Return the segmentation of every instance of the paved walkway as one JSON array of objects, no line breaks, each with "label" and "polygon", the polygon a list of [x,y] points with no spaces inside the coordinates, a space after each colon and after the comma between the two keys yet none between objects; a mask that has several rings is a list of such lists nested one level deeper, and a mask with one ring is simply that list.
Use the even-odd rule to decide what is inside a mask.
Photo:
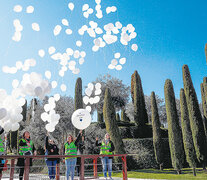
[{"label": "paved walkway", "polygon": [[[29,180],[49,180],[49,177],[46,175],[38,175],[34,174],[32,175],[31,175]],[[9,174],[3,174],[2,180],[9,180]],[[15,174],[14,176],[14,180],[19,180],[18,175],[19,174]],[[128,180],[144,180],[144,179],[128,178]],[[61,175],[60,180],[66,180],[66,179],[63,175],[62,177]],[[93,179],[96,180],[106,180],[102,177],[98,178],[100,179]],[[124,178],[115,178],[115,177],[112,179],[117,180],[121,180]],[[74,180],[79,180],[78,177],[77,178],[76,176]]]}]

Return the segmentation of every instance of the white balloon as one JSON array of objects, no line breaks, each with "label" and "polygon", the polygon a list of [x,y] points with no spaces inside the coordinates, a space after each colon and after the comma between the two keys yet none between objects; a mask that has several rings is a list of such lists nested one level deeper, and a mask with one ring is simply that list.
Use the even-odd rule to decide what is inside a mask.
[{"label": "white balloon", "polygon": [[4,108],[0,108],[0,120],[7,116],[7,110]]},{"label": "white balloon", "polygon": [[101,2],[101,0],[95,0],[96,4],[100,4]]},{"label": "white balloon", "polygon": [[98,34],[102,34],[103,32],[103,30],[102,29],[98,27],[98,28],[95,29],[95,32]]},{"label": "white balloon", "polygon": [[101,43],[100,39],[94,39],[94,44],[99,47]]},{"label": "white balloon", "polygon": [[95,96],[94,99],[94,104],[98,103],[100,101],[100,97],[99,96]]},{"label": "white balloon", "polygon": [[115,66],[111,64],[109,65],[108,66],[109,69],[114,69],[115,67]]},{"label": "white balloon", "polygon": [[32,23],[32,29],[35,31],[40,31],[40,28],[38,23]]},{"label": "white balloon", "polygon": [[61,88],[60,86],[61,90],[61,91],[65,92],[67,90],[67,86],[65,84],[61,84]]},{"label": "white balloon", "polygon": [[43,91],[41,87],[39,86],[35,88],[34,91],[36,96],[40,96],[41,95]]},{"label": "white balloon", "polygon": [[12,123],[11,131],[17,131],[18,130],[20,126],[18,122],[17,122],[13,124]]},{"label": "white balloon", "polygon": [[122,25],[118,20],[115,24],[115,26],[119,29],[123,28],[122,27]]},{"label": "white balloon", "polygon": [[23,67],[23,63],[21,61],[17,61],[16,63],[16,67],[18,71],[19,70]]},{"label": "white balloon", "polygon": [[89,90],[90,88],[92,92],[94,88],[94,87],[93,83],[89,83],[88,86]]},{"label": "white balloon", "polygon": [[119,53],[115,53],[114,56],[114,58],[118,59],[119,57],[120,59],[121,54]]},{"label": "white balloon", "polygon": [[74,68],[76,69],[72,70],[72,73],[75,74],[79,74],[80,73],[80,69],[78,68]]},{"label": "white balloon", "polygon": [[25,98],[21,98],[17,101],[19,102],[19,106],[23,106],[26,102]]},{"label": "white balloon", "polygon": [[67,29],[65,30],[66,34],[71,35],[72,34],[72,30],[71,29]]},{"label": "white balloon", "polygon": [[85,61],[84,58],[80,58],[79,60],[79,64],[82,65],[84,62]]},{"label": "white balloon", "polygon": [[86,88],[85,90],[85,94],[90,97],[92,93],[92,90],[90,88]]},{"label": "white balloon", "polygon": [[131,49],[136,52],[138,49],[138,48],[137,44],[132,44]]},{"label": "white balloon", "polygon": [[85,11],[89,9],[89,5],[88,4],[84,4],[82,7],[82,11]]},{"label": "white balloon", "polygon": [[136,32],[132,32],[130,35],[131,40],[132,39],[136,38],[137,34]]},{"label": "white balloon", "polygon": [[76,46],[81,47],[82,46],[82,42],[80,41],[76,41]]},{"label": "white balloon", "polygon": [[73,52],[75,53],[73,54],[74,58],[77,58],[75,59],[79,58],[80,54],[81,53],[77,50]]},{"label": "white balloon", "polygon": [[48,132],[53,132],[55,130],[55,126],[51,123],[48,123],[45,127]]},{"label": "white balloon", "polygon": [[97,89],[95,92],[95,95],[100,95],[102,91],[101,89]]},{"label": "white balloon", "polygon": [[16,79],[15,78],[12,82],[12,86],[14,89],[18,87],[19,83],[20,82]]},{"label": "white balloon", "polygon": [[121,65],[117,65],[115,68],[117,69],[115,70],[119,70],[118,71],[122,69],[122,66]]},{"label": "white balloon", "polygon": [[113,59],[111,62],[112,65],[115,66],[119,63],[118,62],[116,59]]},{"label": "white balloon", "polygon": [[84,12],[83,15],[86,19],[87,18],[89,17],[89,13],[88,12]]},{"label": "white balloon", "polygon": [[69,66],[75,66],[76,64],[76,62],[75,61],[71,61],[67,64],[69,64]]},{"label": "white balloon", "polygon": [[106,10],[107,15],[108,14],[111,13],[111,7],[107,7]]},{"label": "white balloon", "polygon": [[94,104],[94,98],[92,96],[89,100],[89,102],[91,105]]},{"label": "white balloon", "polygon": [[91,8],[90,7],[87,11],[88,14],[92,14],[93,13],[93,9]]},{"label": "white balloon", "polygon": [[54,36],[60,35],[58,34],[61,32],[62,28],[60,25],[56,25],[53,31]]},{"label": "white balloon", "polygon": [[116,12],[117,9],[116,6],[112,6],[111,9],[112,12]]},{"label": "white balloon", "polygon": [[18,13],[22,11],[22,6],[20,5],[15,5],[13,9],[15,13],[16,11]]},{"label": "white balloon", "polygon": [[57,87],[57,82],[56,81],[52,81],[51,84],[53,89]]},{"label": "white balloon", "polygon": [[88,96],[84,96],[83,99],[84,104],[87,105],[89,102],[89,97]]},{"label": "white balloon", "polygon": [[55,47],[51,46],[50,48],[49,46],[48,52],[50,55],[54,53],[55,53],[56,50]]},{"label": "white balloon", "polygon": [[90,113],[92,109],[91,110],[91,106],[86,106],[86,108],[85,109]]},{"label": "white balloon", "polygon": [[50,110],[50,105],[49,104],[45,104],[44,106],[44,110],[47,112],[51,111]]},{"label": "white balloon", "polygon": [[20,22],[20,20],[19,19],[15,19],[14,21],[13,19],[13,23],[14,27],[16,27],[20,25],[21,25]]},{"label": "white balloon", "polygon": [[27,13],[33,13],[34,11],[34,7],[32,6],[28,6],[26,10]]},{"label": "white balloon", "polygon": [[126,58],[121,58],[119,61],[119,63],[123,65],[124,64],[126,63]]},{"label": "white balloon", "polygon": [[60,100],[60,94],[56,94],[55,93],[54,98],[56,102]]},{"label": "white balloon", "polygon": [[75,111],[72,116],[72,123],[77,129],[81,129],[82,130],[87,128],[91,123],[91,116],[89,112],[85,109],[79,109]]},{"label": "white balloon", "polygon": [[74,4],[73,3],[69,3],[68,6],[68,7],[72,12],[74,8]]},{"label": "white balloon", "polygon": [[96,83],[95,88],[96,90],[101,89],[101,83]]},{"label": "white balloon", "polygon": [[86,55],[86,52],[85,51],[81,51],[80,54],[80,55],[83,59]]},{"label": "white balloon", "polygon": [[67,48],[66,51],[67,55],[72,56],[73,54],[73,49],[69,48]]},{"label": "white balloon", "polygon": [[62,24],[66,26],[69,26],[68,20],[66,19],[62,19]]},{"label": "white balloon", "polygon": [[48,113],[45,112],[41,114],[41,118],[44,122],[48,121],[49,118],[48,115],[49,117]]},{"label": "white balloon", "polygon": [[92,51],[97,52],[99,50],[99,46],[96,46],[96,45],[92,47]]},{"label": "white balloon", "polygon": [[45,76],[47,79],[51,79],[51,72],[49,71],[45,71]]},{"label": "white balloon", "polygon": [[38,52],[38,54],[40,57],[44,57],[45,55],[45,51],[42,49],[41,48]]},{"label": "white balloon", "polygon": [[7,132],[9,132],[11,129],[12,125],[10,121],[7,121],[3,126],[4,130]]}]

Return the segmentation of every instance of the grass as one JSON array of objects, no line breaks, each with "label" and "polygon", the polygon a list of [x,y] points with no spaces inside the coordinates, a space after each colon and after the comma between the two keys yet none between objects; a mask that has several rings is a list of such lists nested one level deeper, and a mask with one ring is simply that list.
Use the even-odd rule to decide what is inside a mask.
[{"label": "grass", "polygon": [[[134,171],[129,171],[127,172],[128,178],[133,178],[150,179],[186,179],[205,179],[207,180],[207,171],[203,171],[203,170],[198,168],[196,169],[197,175],[198,176],[193,176],[192,171],[191,169],[187,168],[182,170],[182,174],[178,175],[173,169],[165,169],[162,171],[154,169],[145,169]],[[113,176],[116,177],[122,177],[122,173],[113,173]]]}]

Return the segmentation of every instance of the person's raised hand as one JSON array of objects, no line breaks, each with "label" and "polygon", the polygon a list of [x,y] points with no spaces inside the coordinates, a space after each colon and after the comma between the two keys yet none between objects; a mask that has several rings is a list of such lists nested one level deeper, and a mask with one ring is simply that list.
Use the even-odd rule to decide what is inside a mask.
[{"label": "person's raised hand", "polygon": [[98,141],[98,137],[96,137],[96,141]]}]

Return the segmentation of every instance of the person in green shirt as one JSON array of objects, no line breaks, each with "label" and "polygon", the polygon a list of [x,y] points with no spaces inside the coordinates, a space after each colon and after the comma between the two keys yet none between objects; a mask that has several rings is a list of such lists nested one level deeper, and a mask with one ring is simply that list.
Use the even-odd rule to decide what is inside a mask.
[{"label": "person in green shirt", "polygon": [[[31,139],[30,138],[30,133],[27,131],[26,130],[23,134],[22,139],[20,139],[19,144],[19,155],[34,155],[32,154],[36,155],[36,151],[33,143]],[[18,158],[17,165],[19,168],[20,169],[19,174],[19,180],[22,180],[23,178],[24,171],[25,159],[23,158]],[[32,159],[30,159],[30,166],[32,166]]]},{"label": "person in green shirt", "polygon": [[63,150],[64,155],[71,155],[75,157],[67,157],[65,158],[66,170],[66,176],[67,180],[69,180],[69,176],[71,176],[71,180],[74,180],[75,169],[77,160],[77,145],[79,141],[81,138],[82,134],[82,130],[81,130],[78,135],[75,141],[72,135],[69,135],[67,141],[64,145],[64,152]]},{"label": "person in green shirt", "polygon": [[[103,155],[112,155],[114,150],[114,145],[112,141],[111,142],[109,133],[106,133],[105,136],[104,141],[103,139],[101,143],[98,142],[98,138],[96,138],[96,146],[100,146],[100,154]],[[102,160],[101,158],[103,168],[104,178],[107,179],[107,168],[108,170],[108,174],[110,179],[112,180],[112,157],[104,156],[106,157],[102,157]]]}]

